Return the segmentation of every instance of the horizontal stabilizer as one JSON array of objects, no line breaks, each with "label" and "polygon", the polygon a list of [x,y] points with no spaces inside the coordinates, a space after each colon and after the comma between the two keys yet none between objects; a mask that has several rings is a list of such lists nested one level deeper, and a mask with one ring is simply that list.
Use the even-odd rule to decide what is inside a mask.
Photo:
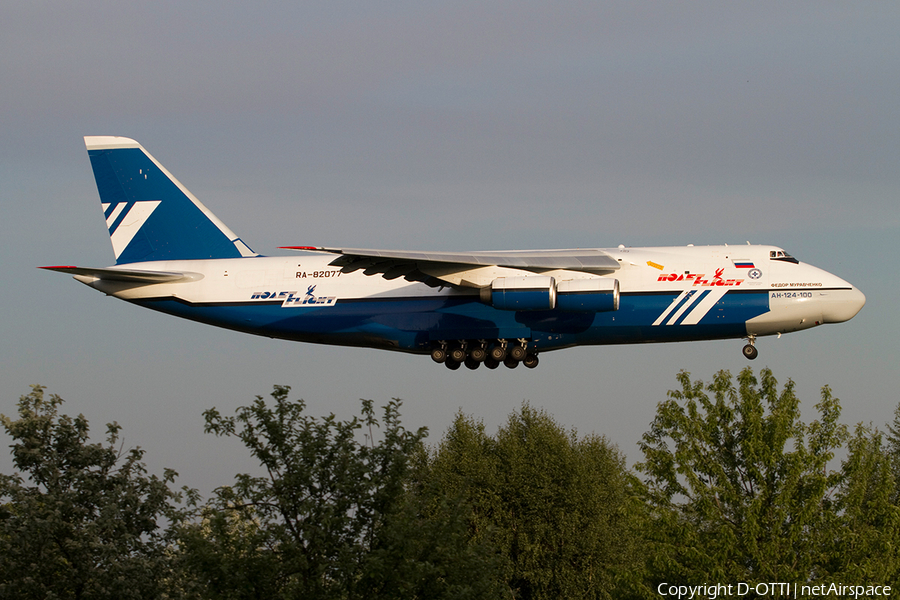
[{"label": "horizontal stabilizer", "polygon": [[73,266],[48,266],[38,268],[70,274],[74,276],[89,277],[100,280],[148,284],[161,283],[170,283],[180,281],[195,281],[203,278],[202,274],[189,272],[172,272],[119,269],[114,267],[106,268],[85,268]]}]

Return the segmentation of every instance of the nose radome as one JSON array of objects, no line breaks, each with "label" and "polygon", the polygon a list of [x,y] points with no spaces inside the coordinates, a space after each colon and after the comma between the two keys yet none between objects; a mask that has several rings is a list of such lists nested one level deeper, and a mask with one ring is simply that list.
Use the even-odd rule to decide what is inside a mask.
[{"label": "nose radome", "polygon": [[821,300],[824,300],[823,312],[822,316],[825,323],[838,323],[846,321],[855,316],[865,304],[866,300],[865,296],[861,291],[851,285],[850,289],[828,291],[826,296]]}]

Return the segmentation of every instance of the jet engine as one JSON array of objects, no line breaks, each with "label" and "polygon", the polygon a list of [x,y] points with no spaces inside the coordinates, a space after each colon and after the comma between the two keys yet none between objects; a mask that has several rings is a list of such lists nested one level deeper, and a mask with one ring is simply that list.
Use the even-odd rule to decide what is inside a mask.
[{"label": "jet engine", "polygon": [[495,308],[502,310],[524,311],[551,310],[555,308],[557,299],[555,278],[547,276],[523,276],[519,277],[506,277],[494,279],[490,288],[485,288],[489,293],[490,297],[489,302]]},{"label": "jet engine", "polygon": [[557,308],[562,311],[575,312],[602,312],[619,310],[619,281],[615,279],[577,279],[562,281],[557,284]]},{"label": "jet engine", "polygon": [[481,300],[499,310],[526,311],[540,311],[557,309],[568,312],[602,312],[619,310],[619,280],[602,278],[567,280],[556,283],[555,278],[547,276],[499,277],[493,280],[491,286],[481,289]]}]

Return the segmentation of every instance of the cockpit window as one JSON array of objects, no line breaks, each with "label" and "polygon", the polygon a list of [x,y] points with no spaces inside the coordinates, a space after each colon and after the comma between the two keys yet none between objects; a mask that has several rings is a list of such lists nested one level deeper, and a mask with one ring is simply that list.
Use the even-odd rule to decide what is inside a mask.
[{"label": "cockpit window", "polygon": [[771,250],[770,253],[770,260],[775,260],[785,262],[789,262],[795,264],[799,264],[798,260],[789,254],[782,250]]}]

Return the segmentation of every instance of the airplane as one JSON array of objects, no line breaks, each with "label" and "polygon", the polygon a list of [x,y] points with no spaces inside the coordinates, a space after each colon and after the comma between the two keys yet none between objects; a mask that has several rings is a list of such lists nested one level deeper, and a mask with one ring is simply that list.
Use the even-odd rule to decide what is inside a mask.
[{"label": "airplane", "polygon": [[853,285],[828,272],[797,260],[780,247],[760,245],[601,248],[462,252],[423,252],[307,246],[281,246],[301,254],[265,257],[254,252],[137,142],[125,137],[89,136],[84,137],[117,263],[108,267],[49,266],[40,268],[71,274],[75,279],[103,293],[163,313],[242,332],[292,341],[384,349],[430,356],[450,369],[537,366],[540,353],[578,346],[726,339],[747,339],[742,355],[751,360],[757,357],[756,339],[849,320],[862,309],[866,297]]}]

